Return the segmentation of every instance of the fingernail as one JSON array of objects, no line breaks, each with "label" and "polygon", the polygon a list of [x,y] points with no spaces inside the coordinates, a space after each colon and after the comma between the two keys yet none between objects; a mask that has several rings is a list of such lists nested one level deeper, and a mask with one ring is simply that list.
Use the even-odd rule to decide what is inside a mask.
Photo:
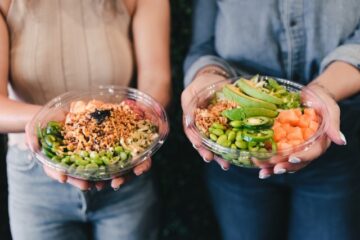
[{"label": "fingernail", "polygon": [[289,161],[288,159],[289,162],[294,164],[299,163],[301,162],[300,158],[294,156],[290,156]]},{"label": "fingernail", "polygon": [[199,148],[194,144],[192,144],[193,148],[197,150]]},{"label": "fingernail", "polygon": [[265,174],[260,172],[259,175],[259,179],[266,179],[270,177],[272,175],[268,174]]},{"label": "fingernail", "polygon": [[228,168],[227,168],[220,164],[221,168],[225,171],[228,171],[230,169]]},{"label": "fingernail", "polygon": [[282,174],[286,172],[286,169],[282,168],[277,168],[279,169],[274,169],[274,173],[277,174]]},{"label": "fingernail", "polygon": [[290,171],[287,173],[292,174],[296,173],[296,171]]},{"label": "fingernail", "polygon": [[209,160],[204,157],[203,156],[203,161],[207,163],[211,162],[209,161],[211,160]]},{"label": "fingernail", "polygon": [[135,171],[135,174],[138,176],[144,173],[142,172],[144,171]]},{"label": "fingernail", "polygon": [[347,141],[344,135],[341,131],[339,131],[340,137],[343,143],[343,145],[346,145],[347,143]]},{"label": "fingernail", "polygon": [[113,188],[114,191],[118,191],[120,187],[116,187],[118,188]]}]

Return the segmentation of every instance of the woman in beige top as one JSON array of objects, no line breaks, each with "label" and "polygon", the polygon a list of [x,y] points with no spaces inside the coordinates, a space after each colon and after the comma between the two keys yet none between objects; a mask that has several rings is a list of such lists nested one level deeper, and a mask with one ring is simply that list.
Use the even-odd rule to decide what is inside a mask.
[{"label": "woman in beige top", "polygon": [[[94,239],[153,239],[156,231],[156,200],[151,179],[145,174],[130,181],[117,191],[112,191],[124,183],[124,178],[114,179],[109,187],[104,183],[96,183],[96,189],[83,192],[91,187],[88,182],[66,177],[48,169],[44,169],[47,176],[31,157],[29,150],[23,147],[25,126],[42,105],[57,95],[70,90],[86,90],[93,86],[112,84],[127,86],[136,77],[138,89],[151,95],[166,107],[170,99],[169,32],[169,5],[167,0],[1,0],[0,39],[0,132],[9,133],[10,146],[7,158],[9,183],[10,221],[14,239],[87,239],[90,228],[84,229],[84,225],[92,225],[90,233]],[[151,159],[133,169],[137,176],[150,169]],[[8,82],[11,87],[11,98],[8,92]],[[55,179],[66,184],[60,184],[50,178]]]}]

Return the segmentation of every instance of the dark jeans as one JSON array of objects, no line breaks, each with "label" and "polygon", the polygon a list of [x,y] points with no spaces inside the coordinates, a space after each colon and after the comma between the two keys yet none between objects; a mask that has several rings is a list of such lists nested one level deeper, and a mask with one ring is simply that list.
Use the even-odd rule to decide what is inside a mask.
[{"label": "dark jeans", "polygon": [[7,184],[6,163],[6,159],[5,161],[6,153],[6,146],[7,142],[6,139],[6,135],[0,134],[0,224],[0,233],[1,239],[5,240],[9,240],[11,239],[9,223],[8,212],[8,188]]},{"label": "dark jeans", "polygon": [[321,157],[302,170],[296,173],[273,176],[265,180],[258,179],[258,170],[233,167],[225,173],[214,162],[206,168],[208,186],[213,200],[215,211],[221,227],[223,239],[230,240],[280,240],[284,239],[295,240],[360,240],[360,145],[359,136],[360,114],[350,109],[343,109],[341,128],[346,137],[348,142],[347,146],[333,146]]}]

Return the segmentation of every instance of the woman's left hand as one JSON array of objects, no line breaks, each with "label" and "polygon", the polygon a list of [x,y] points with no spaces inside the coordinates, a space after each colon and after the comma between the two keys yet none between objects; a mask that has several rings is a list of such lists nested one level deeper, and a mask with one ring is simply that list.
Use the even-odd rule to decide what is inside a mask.
[{"label": "woman's left hand", "polygon": [[339,145],[346,145],[346,141],[345,136],[341,133],[340,128],[340,109],[338,105],[335,100],[326,88],[320,84],[315,82],[306,86],[313,91],[317,95],[322,99],[325,105],[328,109],[329,115],[329,124],[324,135],[319,138],[308,150],[299,152],[292,155],[287,159],[272,159],[278,162],[271,167],[266,167],[261,169],[259,173],[259,177],[263,179],[268,177],[274,174],[282,174],[288,172],[290,173],[295,172],[303,168],[323,154],[328,148],[332,142]]}]

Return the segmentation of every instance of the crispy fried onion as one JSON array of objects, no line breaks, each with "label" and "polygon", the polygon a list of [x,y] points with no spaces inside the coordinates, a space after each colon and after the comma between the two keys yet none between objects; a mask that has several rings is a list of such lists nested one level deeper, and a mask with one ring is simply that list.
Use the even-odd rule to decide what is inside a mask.
[{"label": "crispy fried onion", "polygon": [[216,122],[226,126],[228,122],[227,118],[221,115],[222,111],[229,109],[235,108],[237,105],[236,103],[225,100],[221,100],[213,104],[211,104],[206,108],[197,108],[195,111],[195,124],[200,131],[204,134],[208,136],[209,134],[209,128],[210,128],[212,124]]},{"label": "crispy fried onion", "polygon": [[[86,103],[82,101],[76,101],[71,104],[70,111],[67,115],[65,121],[63,133],[65,146],[66,145],[69,151],[77,152],[82,150],[93,151],[107,150],[125,141],[130,141],[133,135],[145,126],[149,129],[154,125],[147,119],[145,119],[143,112],[135,108],[133,104],[127,104],[126,101],[119,104],[106,103],[95,100]],[[145,131],[150,136],[142,137],[143,138],[153,138],[154,131]],[[146,148],[145,143],[140,147]],[[101,117],[96,119],[97,114]]]}]

